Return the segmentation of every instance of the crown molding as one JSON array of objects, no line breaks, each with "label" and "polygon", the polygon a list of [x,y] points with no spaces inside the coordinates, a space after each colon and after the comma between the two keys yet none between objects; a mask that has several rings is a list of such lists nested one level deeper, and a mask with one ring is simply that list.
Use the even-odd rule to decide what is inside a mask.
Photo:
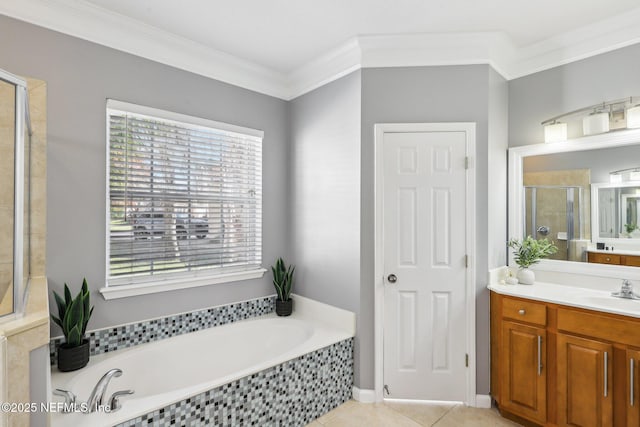
[{"label": "crown molding", "polygon": [[96,6],[82,0],[22,0],[0,3],[0,13],[33,24],[227,83],[286,100],[295,98],[361,68],[487,64],[509,80],[593,56],[640,42],[640,8],[527,46],[516,46],[505,34],[497,32],[408,34],[404,35],[368,35],[358,36],[288,73],[283,73],[240,58]]},{"label": "crown molding", "polygon": [[510,67],[509,79],[517,78],[573,62],[635,44],[640,42],[640,7],[633,10],[598,22],[593,24],[584,26],[518,49]]},{"label": "crown molding", "polygon": [[279,98],[287,98],[287,84],[282,74],[268,68],[206,46],[119,14],[114,13],[81,0],[21,0],[19,1],[0,2],[0,13],[13,18],[138,56],[227,83]]},{"label": "crown molding", "polygon": [[289,100],[302,95],[361,68],[362,58],[359,38],[356,37],[315,59],[307,63],[288,74],[287,79],[289,83]]}]

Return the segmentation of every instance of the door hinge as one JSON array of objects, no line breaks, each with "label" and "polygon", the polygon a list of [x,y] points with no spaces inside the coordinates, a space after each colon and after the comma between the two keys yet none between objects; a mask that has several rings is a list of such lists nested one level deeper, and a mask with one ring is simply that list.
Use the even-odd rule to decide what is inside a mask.
[{"label": "door hinge", "polygon": [[469,365],[469,355],[467,354],[465,354],[465,367],[468,367]]},{"label": "door hinge", "polygon": [[469,256],[467,255],[465,255],[464,260],[465,268],[468,268],[469,264]]},{"label": "door hinge", "polygon": [[384,387],[384,392],[387,394],[385,395],[390,395],[390,393],[388,385],[385,384]]},{"label": "door hinge", "polygon": [[465,169],[469,169],[469,165],[470,161],[469,162],[469,157],[467,157],[469,156],[465,157]]}]

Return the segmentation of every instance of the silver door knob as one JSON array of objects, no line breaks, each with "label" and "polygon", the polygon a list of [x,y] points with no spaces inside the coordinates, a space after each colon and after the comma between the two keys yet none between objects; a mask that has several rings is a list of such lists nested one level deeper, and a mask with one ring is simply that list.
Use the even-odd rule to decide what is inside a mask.
[{"label": "silver door knob", "polygon": [[395,274],[391,274],[387,277],[387,281],[390,283],[396,283],[397,280],[397,276]]}]

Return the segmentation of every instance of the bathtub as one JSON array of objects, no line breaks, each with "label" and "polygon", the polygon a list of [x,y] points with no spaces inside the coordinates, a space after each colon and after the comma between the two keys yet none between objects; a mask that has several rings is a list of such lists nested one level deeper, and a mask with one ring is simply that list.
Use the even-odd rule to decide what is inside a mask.
[{"label": "bathtub", "polygon": [[[284,318],[271,314],[186,334],[92,357],[87,367],[75,372],[66,373],[56,372],[52,373],[52,389],[59,388],[72,391],[78,397],[78,402],[85,402],[96,383],[109,369],[118,368],[123,371],[122,376],[112,379],[105,395],[105,404],[113,392],[128,389],[135,390],[134,395],[121,397],[122,408],[114,413],[51,413],[51,427],[112,426],[152,413],[168,406],[287,362],[351,338],[355,333],[355,317],[352,313],[297,296],[295,300],[295,310],[292,316]],[[61,400],[57,395],[51,399],[56,402]],[[132,422],[126,425],[136,425]]]}]

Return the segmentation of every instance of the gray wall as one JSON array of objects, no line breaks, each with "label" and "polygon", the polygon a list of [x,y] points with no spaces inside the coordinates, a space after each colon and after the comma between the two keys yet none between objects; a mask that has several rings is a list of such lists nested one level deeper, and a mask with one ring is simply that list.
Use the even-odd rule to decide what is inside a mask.
[{"label": "gray wall", "polygon": [[362,73],[362,136],[361,159],[362,184],[361,199],[361,291],[359,326],[360,345],[359,388],[374,389],[374,214],[374,124],[379,123],[426,122],[476,122],[476,155],[477,239],[476,255],[477,315],[482,321],[478,326],[478,336],[486,339],[477,345],[477,393],[489,394],[489,353],[488,324],[484,321],[489,315],[488,293],[486,289],[487,265],[488,220],[487,189],[489,82],[489,65],[469,66],[415,67],[404,68],[364,69]]},{"label": "gray wall", "polygon": [[296,292],[308,297],[355,312],[359,311],[360,255],[360,102],[361,72],[357,71],[340,79],[293,100],[291,104],[291,218],[292,235],[291,246],[292,259],[297,266]]},{"label": "gray wall", "polygon": [[[508,82],[494,70],[490,67],[489,72],[488,111],[488,150],[487,193],[477,192],[479,203],[486,194],[487,212],[487,242],[485,247],[487,251],[487,265],[488,269],[504,266],[507,262],[506,244],[507,240],[507,157],[508,135]],[[490,390],[490,353],[488,347],[490,340],[490,331],[489,292],[484,288],[478,291],[476,305],[481,308],[476,311],[477,387],[478,394],[488,394]],[[477,284],[482,285],[487,283],[486,277]],[[483,244],[480,240],[478,248]],[[477,227],[482,228],[480,222]]]},{"label": "gray wall", "polygon": [[[95,309],[89,328],[98,328],[272,294],[269,274],[260,280],[232,283],[108,301],[102,298],[97,289],[104,286],[105,268],[105,194],[106,188],[105,101],[110,98],[263,130],[265,134],[263,149],[263,263],[268,266],[279,256],[288,256],[289,222],[287,187],[287,102],[239,88],[118,51],[5,17],[0,16],[0,67],[19,75],[36,77],[48,83],[48,203],[47,273],[51,290],[61,291],[64,281],[77,288],[85,275],[90,285]],[[60,334],[56,328],[51,334]]]},{"label": "gray wall", "polygon": [[[628,47],[509,81],[509,146],[519,146],[544,142],[544,131],[541,122],[552,117],[604,101],[609,101],[630,96],[640,96],[640,44]],[[568,122],[569,138],[582,136],[582,125],[580,120]]]},{"label": "gray wall", "polygon": [[[360,134],[361,72],[357,71],[293,100],[290,106],[291,151],[290,155],[291,181],[291,247],[292,261],[297,267],[295,292],[308,297],[358,313],[360,308]],[[355,347],[356,369],[356,383],[358,383],[358,356],[360,352],[359,329]]]}]

